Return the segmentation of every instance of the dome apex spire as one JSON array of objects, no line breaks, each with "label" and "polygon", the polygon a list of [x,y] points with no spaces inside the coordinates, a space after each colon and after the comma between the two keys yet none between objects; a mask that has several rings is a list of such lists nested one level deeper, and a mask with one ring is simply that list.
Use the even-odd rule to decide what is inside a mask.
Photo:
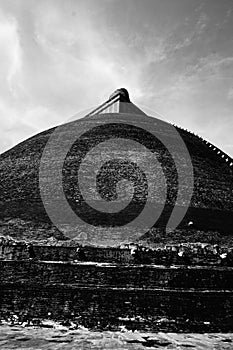
[{"label": "dome apex spire", "polygon": [[120,99],[120,102],[130,102],[129,94],[127,90],[127,89],[124,88],[120,88],[116,90],[110,95],[109,100],[110,100],[119,95]]}]

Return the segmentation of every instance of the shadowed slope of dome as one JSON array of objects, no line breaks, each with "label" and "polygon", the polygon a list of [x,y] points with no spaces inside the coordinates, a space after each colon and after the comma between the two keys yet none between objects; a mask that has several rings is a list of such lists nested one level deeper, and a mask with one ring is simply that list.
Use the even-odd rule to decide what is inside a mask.
[{"label": "shadowed slope of dome", "polygon": [[[41,239],[51,236],[64,237],[52,223],[45,210],[41,197],[39,186],[39,168],[43,151],[55,128],[52,128],[36,135],[21,143],[0,156],[0,169],[1,173],[0,186],[0,233],[9,234],[18,238]],[[233,210],[232,159],[214,146],[201,138],[183,129],[176,127],[186,145],[191,157],[194,173],[194,190],[190,206],[185,217],[179,226],[182,233],[178,240],[185,239],[185,235],[188,229],[187,225],[191,220],[194,224],[194,230],[204,232],[215,231],[222,235],[231,233],[233,225]],[[148,116],[130,101],[123,88],[113,94],[107,102],[96,109],[86,117],[67,124],[73,134],[58,132],[58,136],[64,141],[75,135],[76,130],[84,130],[88,124],[89,130],[92,125],[102,124],[103,118],[109,118],[109,123],[113,124],[116,120],[120,121],[123,116],[127,115],[132,122],[139,120],[151,130],[156,130],[170,142],[171,135],[166,134],[166,123],[155,118]],[[168,190],[165,207],[161,216],[155,225],[143,238],[148,237],[153,238],[157,232],[164,229],[167,223],[176,199],[178,185],[174,162],[164,146],[159,141],[156,145],[156,157],[161,164],[168,183]],[[77,191],[77,156],[82,153],[82,148],[76,141],[66,156],[63,169],[64,191],[71,204],[81,201]],[[96,244],[114,244],[108,236],[108,227],[106,227],[106,237],[98,238],[98,225],[95,226],[95,218],[90,215],[96,236]],[[158,195],[150,199],[160,204],[159,189],[163,184],[162,180],[156,175],[156,168],[153,173],[155,185],[158,190]],[[56,163],[60,149],[53,148],[51,152],[52,162]],[[83,242],[83,230],[81,226],[71,229],[76,231],[78,239]],[[92,155],[90,159],[90,167],[95,168],[98,156]],[[98,200],[91,191],[87,195],[89,201],[94,203]],[[182,151],[177,144],[177,149],[174,150],[182,160]],[[105,131],[106,135],[111,135],[112,129],[106,126]],[[107,147],[104,151],[104,158],[108,159],[109,151]],[[143,159],[145,166],[150,165],[150,159]],[[54,204],[59,209],[60,197]],[[183,184],[182,191],[187,191],[187,185]],[[143,158],[143,154],[139,152],[136,156]],[[125,240],[129,234],[126,228],[125,233]],[[121,131],[127,134],[127,130],[123,128]],[[129,215],[134,214],[133,207]],[[70,230],[67,223],[66,231]],[[87,142],[92,142],[91,137]],[[41,179],[45,182],[49,179]],[[167,237],[168,242],[172,239]],[[84,242],[88,243],[85,237]],[[60,214],[62,218],[62,208]]]}]

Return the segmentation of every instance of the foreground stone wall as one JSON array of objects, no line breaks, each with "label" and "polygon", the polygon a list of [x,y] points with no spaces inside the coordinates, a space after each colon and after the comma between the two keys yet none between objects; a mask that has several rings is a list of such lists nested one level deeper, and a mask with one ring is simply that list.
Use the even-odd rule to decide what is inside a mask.
[{"label": "foreground stone wall", "polygon": [[[15,314],[22,318],[51,318],[55,320],[70,319],[89,328],[109,329],[125,324],[138,329],[158,330],[165,329],[170,331],[179,329],[197,331],[233,331],[233,269],[189,268],[171,268],[120,266],[105,266],[97,264],[44,263],[34,262],[0,261],[0,315]],[[157,319],[163,319],[163,323],[158,324]]]},{"label": "foreground stone wall", "polygon": [[64,284],[68,286],[81,286],[85,287],[90,286],[96,287],[127,288],[139,288],[143,289],[160,288],[183,289],[222,290],[233,290],[233,268],[218,268],[174,267],[168,268],[160,266],[138,266],[110,265],[90,263],[32,262],[34,261],[0,261],[0,285],[14,284],[18,286],[38,286],[42,286],[58,284]]},{"label": "foreground stone wall", "polygon": [[190,265],[233,266],[233,248],[201,243],[184,243],[177,245],[162,245],[153,249],[146,246],[134,244],[128,244],[118,247],[106,247],[82,246],[74,242],[51,241],[43,244],[37,242],[33,244],[23,241],[15,241],[10,238],[8,239],[1,237],[0,244],[0,260],[24,260],[33,259],[43,261],[88,261],[106,263],[133,264],[153,264],[170,266],[171,265]]}]

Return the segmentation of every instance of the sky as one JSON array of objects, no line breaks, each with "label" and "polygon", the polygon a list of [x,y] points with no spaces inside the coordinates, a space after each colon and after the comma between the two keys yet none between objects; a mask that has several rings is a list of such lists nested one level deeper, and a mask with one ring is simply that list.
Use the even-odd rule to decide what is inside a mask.
[{"label": "sky", "polygon": [[153,116],[153,111],[158,112],[163,119],[196,133],[219,147],[233,157],[233,0],[43,0],[0,0],[0,154],[21,141],[41,131],[69,120],[74,115],[80,115],[91,107],[95,107],[106,100],[115,89],[122,87],[128,88],[131,100],[142,109],[147,106],[147,113]]}]

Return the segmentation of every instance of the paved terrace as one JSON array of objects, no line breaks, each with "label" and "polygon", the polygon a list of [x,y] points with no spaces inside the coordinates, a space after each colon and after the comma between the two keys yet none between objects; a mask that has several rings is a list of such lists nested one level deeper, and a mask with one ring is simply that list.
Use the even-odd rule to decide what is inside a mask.
[{"label": "paved terrace", "polygon": [[126,350],[167,349],[177,349],[216,350],[223,350],[232,349],[233,343],[233,333],[227,333],[223,334],[219,333],[202,334],[194,333],[163,333],[165,332],[153,333],[125,332],[93,332],[86,329],[70,330],[65,327],[61,327],[41,328],[25,328],[21,326],[17,326],[12,327],[5,325],[0,327],[0,346],[2,350],[24,349],[37,350],[49,349],[56,350],[60,349],[67,350],[86,350],[90,349],[92,350],[103,349]]}]

